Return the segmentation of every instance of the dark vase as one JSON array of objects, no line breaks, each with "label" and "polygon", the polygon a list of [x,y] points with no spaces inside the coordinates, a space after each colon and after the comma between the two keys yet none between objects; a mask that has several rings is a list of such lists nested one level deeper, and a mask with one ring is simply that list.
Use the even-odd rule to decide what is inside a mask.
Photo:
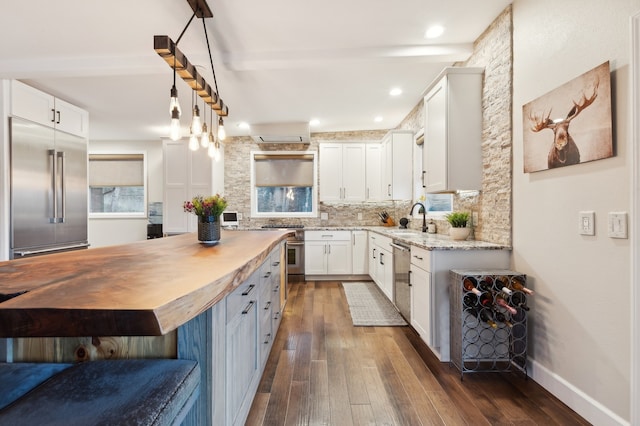
[{"label": "dark vase", "polygon": [[211,216],[198,216],[198,240],[203,243],[213,244],[219,242],[220,238],[220,222],[219,217]]}]

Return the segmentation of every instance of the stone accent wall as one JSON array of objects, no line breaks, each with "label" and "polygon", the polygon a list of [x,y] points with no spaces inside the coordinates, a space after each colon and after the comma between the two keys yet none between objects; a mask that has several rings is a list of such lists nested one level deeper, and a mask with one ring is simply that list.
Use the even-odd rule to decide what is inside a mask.
[{"label": "stone accent wall", "polygon": [[[482,189],[480,193],[454,195],[454,209],[479,212],[479,223],[474,231],[476,239],[503,244],[511,245],[511,137],[512,59],[512,7],[508,7],[475,42],[473,54],[467,62],[455,65],[462,66],[480,66],[485,68],[483,94],[483,130],[482,141],[484,170]],[[359,131],[311,134],[311,144],[270,144],[258,145],[249,137],[230,137],[225,143],[225,194],[229,202],[229,210],[236,210],[243,213],[243,226],[259,226],[269,223],[283,223],[284,219],[250,219],[250,152],[276,150],[317,151],[319,142],[380,141],[388,130],[376,131]],[[402,202],[360,203],[356,204],[334,203],[319,203],[319,212],[328,214],[328,220],[312,219],[292,219],[287,222],[309,226],[362,226],[381,225],[377,213],[384,209],[397,221],[402,217],[409,217],[409,210],[413,202]],[[417,131],[424,127],[424,105],[421,100],[395,129]],[[448,234],[449,225],[444,219],[436,222],[438,233]],[[420,229],[422,220],[414,219],[408,224],[411,229]],[[362,213],[362,220],[358,220],[358,213]]]},{"label": "stone accent wall", "polygon": [[511,6],[509,6],[474,43],[474,53],[463,65],[471,67],[480,66],[485,68],[483,94],[483,131],[482,135],[483,173],[482,189],[479,199],[479,223],[475,231],[476,238],[492,242],[511,245],[512,208],[512,100],[513,48],[512,35],[513,31]]}]

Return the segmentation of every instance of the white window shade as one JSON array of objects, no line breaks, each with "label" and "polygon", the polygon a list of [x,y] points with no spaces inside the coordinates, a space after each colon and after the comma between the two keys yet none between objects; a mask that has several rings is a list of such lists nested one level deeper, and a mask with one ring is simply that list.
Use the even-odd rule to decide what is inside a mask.
[{"label": "white window shade", "polygon": [[299,156],[288,158],[281,158],[284,156],[256,156],[254,165],[255,179],[255,187],[275,186],[280,187],[313,187],[314,181],[314,162],[312,156]]},{"label": "white window shade", "polygon": [[89,154],[89,187],[112,187],[135,186],[144,186],[144,154]]}]

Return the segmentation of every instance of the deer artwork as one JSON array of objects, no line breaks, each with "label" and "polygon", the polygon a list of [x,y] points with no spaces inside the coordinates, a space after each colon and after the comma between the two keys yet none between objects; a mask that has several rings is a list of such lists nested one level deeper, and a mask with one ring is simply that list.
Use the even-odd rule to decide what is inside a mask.
[{"label": "deer artwork", "polygon": [[553,168],[576,164],[580,163],[580,152],[569,131],[570,122],[575,118],[585,109],[594,102],[597,96],[599,81],[594,84],[593,93],[588,99],[584,93],[579,103],[573,102],[573,106],[565,119],[550,119],[551,109],[545,118],[544,113],[541,116],[531,113],[529,117],[533,124],[531,128],[532,132],[538,132],[544,129],[551,129],[554,134],[554,140],[548,155],[548,168]]}]

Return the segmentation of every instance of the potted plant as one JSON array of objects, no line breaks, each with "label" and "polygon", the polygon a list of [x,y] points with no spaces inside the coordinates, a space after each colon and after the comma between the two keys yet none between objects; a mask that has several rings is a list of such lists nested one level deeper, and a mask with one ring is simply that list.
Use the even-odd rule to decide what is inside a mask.
[{"label": "potted plant", "polygon": [[216,195],[204,197],[200,195],[193,197],[192,200],[184,202],[183,207],[184,211],[195,214],[198,218],[198,239],[201,243],[208,244],[214,244],[220,241],[220,216],[227,206],[227,202],[224,197],[217,194]]},{"label": "potted plant", "polygon": [[452,212],[444,216],[451,226],[449,232],[451,239],[456,240],[465,240],[469,236],[470,232],[470,228],[467,228],[467,224],[469,219],[469,212]]}]

